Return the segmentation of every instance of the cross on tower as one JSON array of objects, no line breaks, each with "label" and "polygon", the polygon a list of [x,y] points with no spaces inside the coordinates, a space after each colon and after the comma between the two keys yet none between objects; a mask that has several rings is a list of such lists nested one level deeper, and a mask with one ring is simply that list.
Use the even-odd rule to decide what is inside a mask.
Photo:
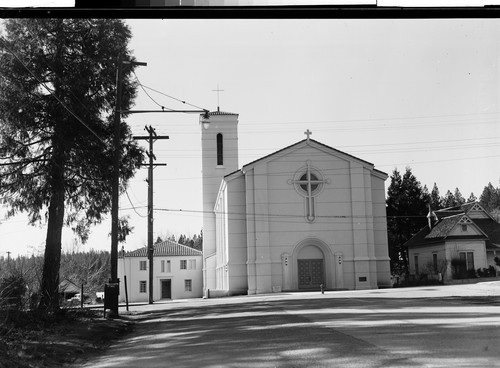
[{"label": "cross on tower", "polygon": [[219,89],[219,84],[217,84],[217,88],[216,90],[212,90],[212,91],[217,92],[217,111],[220,111],[219,98],[219,92],[224,91],[224,90]]},{"label": "cross on tower", "polygon": [[303,133],[307,136],[307,141],[309,141],[310,137],[311,134],[312,136],[312,132],[308,131],[310,130],[308,128],[306,132]]}]

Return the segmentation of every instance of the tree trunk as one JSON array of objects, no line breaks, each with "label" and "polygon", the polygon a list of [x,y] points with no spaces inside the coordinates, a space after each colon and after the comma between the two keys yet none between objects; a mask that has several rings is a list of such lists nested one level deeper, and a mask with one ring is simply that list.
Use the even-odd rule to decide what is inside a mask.
[{"label": "tree trunk", "polygon": [[41,288],[41,297],[39,309],[54,312],[59,309],[59,273],[61,256],[62,232],[64,217],[64,174],[63,167],[58,165],[63,165],[62,160],[57,160],[60,164],[54,164],[54,177],[52,194],[49,209],[48,223],[45,250],[43,272]]},{"label": "tree trunk", "polygon": [[[39,310],[44,310],[50,312],[55,312],[59,310],[59,275],[61,259],[62,237],[62,230],[64,222],[65,198],[65,159],[67,134],[66,127],[69,122],[65,117],[65,113],[63,107],[58,103],[56,103],[52,117],[55,123],[52,141],[53,151],[50,173],[50,200],[47,225],[47,231],[41,289],[41,298],[39,306]],[[63,82],[61,78],[64,74],[63,62],[64,42],[57,43],[55,61],[52,67],[57,77],[54,79],[54,95],[60,95],[60,99],[64,99],[62,93],[64,93]],[[56,36],[63,40],[64,38],[63,20],[60,20],[55,31]]]}]

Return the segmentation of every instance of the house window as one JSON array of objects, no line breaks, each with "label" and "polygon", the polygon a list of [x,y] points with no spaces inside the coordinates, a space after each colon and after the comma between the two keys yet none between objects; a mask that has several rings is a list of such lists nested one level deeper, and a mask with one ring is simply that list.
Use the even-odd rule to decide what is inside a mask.
[{"label": "house window", "polygon": [[139,261],[139,266],[141,271],[142,271],[147,269],[147,261]]},{"label": "house window", "polygon": [[432,255],[433,261],[433,269],[436,274],[438,271],[438,257],[437,253],[433,253]]},{"label": "house window", "polygon": [[163,260],[161,260],[161,272],[164,273],[165,271],[165,261]]},{"label": "house window", "polygon": [[466,271],[475,270],[474,265],[474,253],[472,252],[460,252],[459,257],[460,255],[460,259],[465,266],[466,270]]},{"label": "house window", "polygon": [[168,260],[166,262],[166,271],[167,273],[171,273],[171,262],[172,261]]},{"label": "house window", "polygon": [[217,165],[223,165],[223,135],[220,133],[218,133],[216,137],[217,145]]},{"label": "house window", "polygon": [[414,258],[414,262],[415,274],[419,275],[419,270],[418,255],[415,255]]},{"label": "house window", "polygon": [[192,290],[192,280],[188,279],[189,280],[184,280],[185,282],[185,291],[187,292],[191,292]]},{"label": "house window", "polygon": [[463,232],[467,232],[467,224],[463,224],[462,223],[461,228]]},{"label": "house window", "polygon": [[140,281],[139,284],[139,292],[142,293],[146,293],[147,291],[147,282],[145,281]]},{"label": "house window", "polygon": [[189,269],[191,269],[195,270],[196,268],[196,260],[192,259],[194,260],[189,260]]},{"label": "house window", "polygon": [[186,270],[187,268],[187,260],[180,260],[180,269],[182,270]]}]

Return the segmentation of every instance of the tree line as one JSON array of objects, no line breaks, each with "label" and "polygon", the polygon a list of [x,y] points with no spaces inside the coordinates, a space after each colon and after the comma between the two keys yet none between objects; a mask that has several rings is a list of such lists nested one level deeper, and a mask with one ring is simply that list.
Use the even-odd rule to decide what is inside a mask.
[{"label": "tree line", "polygon": [[407,168],[403,175],[396,169],[392,172],[386,200],[389,254],[391,261],[391,273],[398,275],[406,275],[408,271],[408,253],[404,244],[427,224],[427,216],[430,207],[433,211],[456,206],[476,201],[498,221],[500,220],[500,187],[494,187],[490,182],[486,185],[478,199],[472,192],[466,200],[457,186],[452,193],[449,189],[442,197],[435,182],[430,192],[426,185],[421,184],[412,172],[411,168]]},{"label": "tree line", "polygon": [[[0,257],[0,307],[6,303],[13,304],[21,308],[36,308],[40,297],[39,293],[42,282],[42,272],[44,260],[43,256],[36,256],[20,256],[16,258]],[[68,252],[62,253],[61,258],[59,276],[61,283],[69,283],[79,289],[83,284],[85,294],[93,296],[99,291],[104,291],[104,285],[109,281],[110,271],[110,253],[106,251],[99,251],[91,250],[87,252]],[[65,290],[59,289],[61,295]]]},{"label": "tree line", "polygon": [[177,239],[176,236],[172,234],[169,236],[163,236],[165,237],[158,236],[156,243],[157,243],[161,242],[165,240],[169,240],[192,248],[197,250],[202,251],[203,243],[203,229],[202,231],[201,229],[200,234],[194,234],[193,237],[186,236],[185,234],[181,234]]}]

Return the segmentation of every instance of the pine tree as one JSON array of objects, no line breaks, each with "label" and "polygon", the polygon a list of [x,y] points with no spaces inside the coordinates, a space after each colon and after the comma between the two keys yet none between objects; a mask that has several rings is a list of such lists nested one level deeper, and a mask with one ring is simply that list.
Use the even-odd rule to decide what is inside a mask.
[{"label": "pine tree", "polygon": [[477,200],[477,197],[475,196],[473,192],[472,191],[467,201],[467,203],[474,202],[478,201]]},{"label": "pine tree", "polygon": [[[61,238],[63,225],[70,226],[84,242],[88,237],[90,227],[103,219],[102,215],[110,210],[113,147],[113,114],[116,98],[116,74],[119,58],[133,60],[127,46],[132,34],[123,21],[114,19],[9,19],[4,22],[5,37],[0,40],[0,44],[4,50],[0,57],[0,167],[0,199],[9,206],[8,216],[27,211],[31,225],[47,221],[47,230],[41,290],[40,309],[55,310],[59,308],[58,291],[61,254]],[[132,139],[129,128],[122,122],[121,131],[121,154],[120,173],[123,189],[142,159],[142,151]],[[132,67],[124,70],[121,107],[124,111],[130,108],[136,92],[136,84],[131,80]]]},{"label": "pine tree", "polygon": [[391,260],[391,272],[398,274],[408,274],[408,255],[407,250],[404,244],[424,226],[427,222],[426,216],[428,212],[428,204],[430,200],[429,194],[425,192],[420,183],[412,173],[410,168],[407,168],[405,173],[402,177],[398,171],[394,169],[391,179],[391,183],[388,189],[387,202],[387,219],[388,231],[389,253]]},{"label": "pine tree", "polygon": [[452,191],[448,190],[445,195],[442,199],[443,208],[447,208],[457,206],[458,204],[455,197],[451,192]]},{"label": "pine tree", "polygon": [[439,194],[439,190],[436,183],[434,183],[434,185],[430,195],[430,203],[432,210],[438,210],[442,208],[443,208],[441,198]]},{"label": "pine tree", "polygon": [[479,201],[482,207],[486,210],[492,212],[500,207],[500,188],[494,188],[490,181],[487,186],[485,186],[481,195]]},{"label": "pine tree", "polygon": [[456,187],[454,194],[455,201],[457,205],[461,205],[465,203],[466,202],[459,189],[457,188]]}]

